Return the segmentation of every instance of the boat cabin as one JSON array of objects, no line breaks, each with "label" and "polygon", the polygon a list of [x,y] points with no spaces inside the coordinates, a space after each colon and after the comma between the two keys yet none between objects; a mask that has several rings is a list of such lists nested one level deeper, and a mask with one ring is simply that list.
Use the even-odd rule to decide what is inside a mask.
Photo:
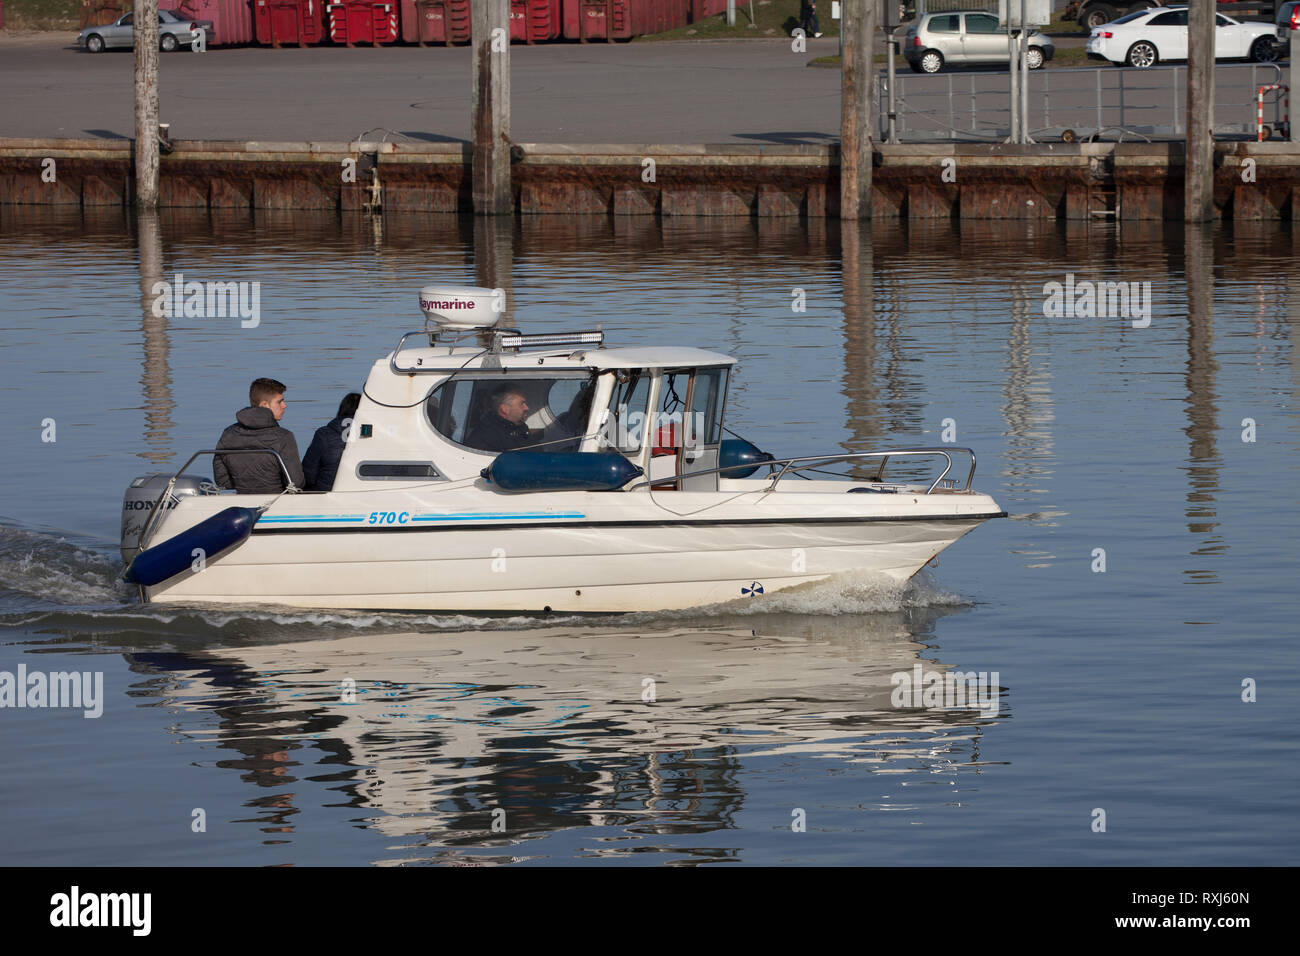
[{"label": "boat cabin", "polygon": [[717,490],[729,372],[735,358],[699,349],[676,346],[605,348],[603,331],[532,335],[496,327],[492,289],[427,288],[420,293],[427,328],[404,335],[395,350],[372,368],[348,438],[334,491],[374,489],[379,481],[417,484],[478,478],[504,452],[530,453],[536,468],[565,471],[565,460],[552,457],[578,453],[587,464],[592,453],[622,456],[631,467],[618,472],[633,479],[613,485],[631,490]]}]

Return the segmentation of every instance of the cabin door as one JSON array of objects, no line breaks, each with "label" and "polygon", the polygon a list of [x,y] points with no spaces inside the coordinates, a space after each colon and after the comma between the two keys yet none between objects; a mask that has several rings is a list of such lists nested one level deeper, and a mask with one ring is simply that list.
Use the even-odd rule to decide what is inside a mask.
[{"label": "cabin door", "polygon": [[[664,370],[660,384],[654,455],[672,454],[674,460],[673,473],[682,475],[681,479],[666,486],[689,491],[711,491],[717,489],[719,458],[727,380],[727,368]],[[695,472],[708,472],[697,477],[690,477]],[[657,484],[656,488],[664,489],[665,485]]]}]

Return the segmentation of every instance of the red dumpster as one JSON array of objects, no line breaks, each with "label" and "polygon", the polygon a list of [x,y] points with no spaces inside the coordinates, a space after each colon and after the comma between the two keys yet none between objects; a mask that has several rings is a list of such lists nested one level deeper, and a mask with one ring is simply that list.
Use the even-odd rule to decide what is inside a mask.
[{"label": "red dumpster", "polygon": [[324,6],[321,0],[253,0],[256,42],[277,48],[283,45],[295,45],[300,47],[306,44],[323,42],[324,36]]},{"label": "red dumpster", "polygon": [[401,0],[400,7],[401,36],[404,41],[424,45],[435,43],[447,45],[454,43],[468,43],[471,38],[471,13],[470,0]]},{"label": "red dumpster", "polygon": [[361,42],[375,45],[394,42],[398,36],[398,0],[379,2],[375,0],[344,0],[344,2],[328,4],[330,39],[336,43],[342,43],[351,47]]},{"label": "red dumpster", "polygon": [[632,0],[563,0],[563,33],[566,38],[579,40],[584,42],[590,39],[628,39],[633,36],[632,23]]},{"label": "red dumpster", "polygon": [[168,3],[163,7],[173,9],[182,17],[194,20],[209,20],[214,24],[212,34],[207,41],[207,46],[246,44],[254,42],[255,36],[252,11],[248,0],[182,0],[173,8]]},{"label": "red dumpster", "polygon": [[561,0],[512,0],[511,7],[510,37],[512,41],[531,43],[559,38],[562,31],[562,21]]}]

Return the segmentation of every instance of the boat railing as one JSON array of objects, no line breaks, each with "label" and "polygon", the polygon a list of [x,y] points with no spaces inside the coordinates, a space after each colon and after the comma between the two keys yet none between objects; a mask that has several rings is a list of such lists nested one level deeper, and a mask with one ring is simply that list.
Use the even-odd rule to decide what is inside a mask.
[{"label": "boat railing", "polygon": [[176,482],[196,459],[204,455],[267,454],[274,456],[279,465],[286,483],[286,489],[297,490],[281,456],[272,449],[206,449],[195,452],[171,477],[167,485],[155,501],[144,526],[141,531],[138,543],[138,554],[146,549],[159,520],[159,516],[164,509],[163,504],[170,497]]},{"label": "boat railing", "polygon": [[416,365],[400,366],[397,359],[405,347],[408,339],[427,336],[429,346],[446,345],[452,349],[463,340],[471,337],[478,346],[478,354],[469,358],[483,356],[483,368],[500,368],[500,355],[507,350],[517,351],[523,348],[556,348],[569,346],[602,347],[605,333],[600,329],[569,333],[524,333],[515,328],[486,328],[449,331],[428,328],[404,333],[390,356],[389,365],[394,374],[405,375],[452,373],[464,370],[468,360],[449,356],[446,365],[425,364],[424,357],[416,357]]},{"label": "boat railing", "polygon": [[[771,468],[766,478],[771,482],[768,491],[773,490],[782,479],[790,475],[807,478],[803,471],[820,471],[822,467],[840,462],[861,462],[872,460],[880,462],[873,477],[868,480],[874,483],[884,483],[885,468],[891,459],[914,457],[941,457],[945,463],[942,471],[929,485],[924,494],[932,494],[938,489],[944,492],[970,491],[976,467],[976,455],[972,448],[949,446],[893,449],[875,452],[846,453],[767,460],[757,464]],[[724,473],[756,468],[754,461],[716,468],[689,471],[669,476],[648,478],[629,487],[629,491],[648,485],[657,485],[688,478],[696,478],[712,474],[725,475]],[[957,488],[957,479],[947,477],[953,468],[952,452],[969,455],[970,463],[964,486]],[[830,472],[835,478],[853,478],[840,472]]]}]

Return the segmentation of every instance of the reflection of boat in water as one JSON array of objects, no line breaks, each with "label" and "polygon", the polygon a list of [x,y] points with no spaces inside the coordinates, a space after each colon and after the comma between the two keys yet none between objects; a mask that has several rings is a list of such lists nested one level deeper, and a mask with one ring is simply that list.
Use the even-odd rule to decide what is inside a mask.
[{"label": "reflection of boat in water", "polygon": [[[122,554],[146,601],[280,604],[299,607],[451,610],[605,612],[682,608],[768,594],[844,572],[865,571],[904,581],[951,543],[1002,511],[990,497],[970,489],[976,463],[970,450],[947,447],[775,459],[744,441],[724,438],[724,414],[732,357],[685,347],[605,348],[601,332],[533,336],[491,328],[491,291],[426,289],[421,297],[427,328],[403,337],[395,351],[372,367],[331,492],[275,495],[220,495],[211,483],[181,473],[136,479],[124,500]],[[919,482],[887,479],[886,467],[943,464],[938,476]],[[954,473],[953,451],[970,456],[964,482]],[[835,464],[848,465],[854,474],[827,473]]]},{"label": "reflection of boat in water", "polygon": [[[390,836],[430,834],[436,843],[491,837],[491,810],[503,807],[511,838],[572,825],[729,826],[728,818],[746,803],[759,799],[761,768],[834,757],[829,767],[842,774],[855,764],[863,773],[886,775],[871,786],[881,808],[905,809],[932,798],[951,800],[948,786],[931,788],[942,776],[979,770],[979,740],[987,723],[977,712],[893,707],[891,676],[914,668],[923,645],[913,642],[939,612],[932,609],[855,617],[819,631],[805,622],[782,622],[781,633],[685,628],[645,633],[631,629],[551,628],[500,632],[373,635],[232,649],[190,655],[133,655],[141,667],[171,672],[165,686],[155,684],[168,706],[183,713],[216,713],[222,718],[211,739],[249,756],[224,764],[247,773],[249,782],[296,792],[297,807],[305,800],[301,778],[331,779],[330,802],[348,792],[369,825]],[[192,716],[180,720],[186,739],[203,737]],[[796,623],[808,636],[794,636],[784,623]]]}]

